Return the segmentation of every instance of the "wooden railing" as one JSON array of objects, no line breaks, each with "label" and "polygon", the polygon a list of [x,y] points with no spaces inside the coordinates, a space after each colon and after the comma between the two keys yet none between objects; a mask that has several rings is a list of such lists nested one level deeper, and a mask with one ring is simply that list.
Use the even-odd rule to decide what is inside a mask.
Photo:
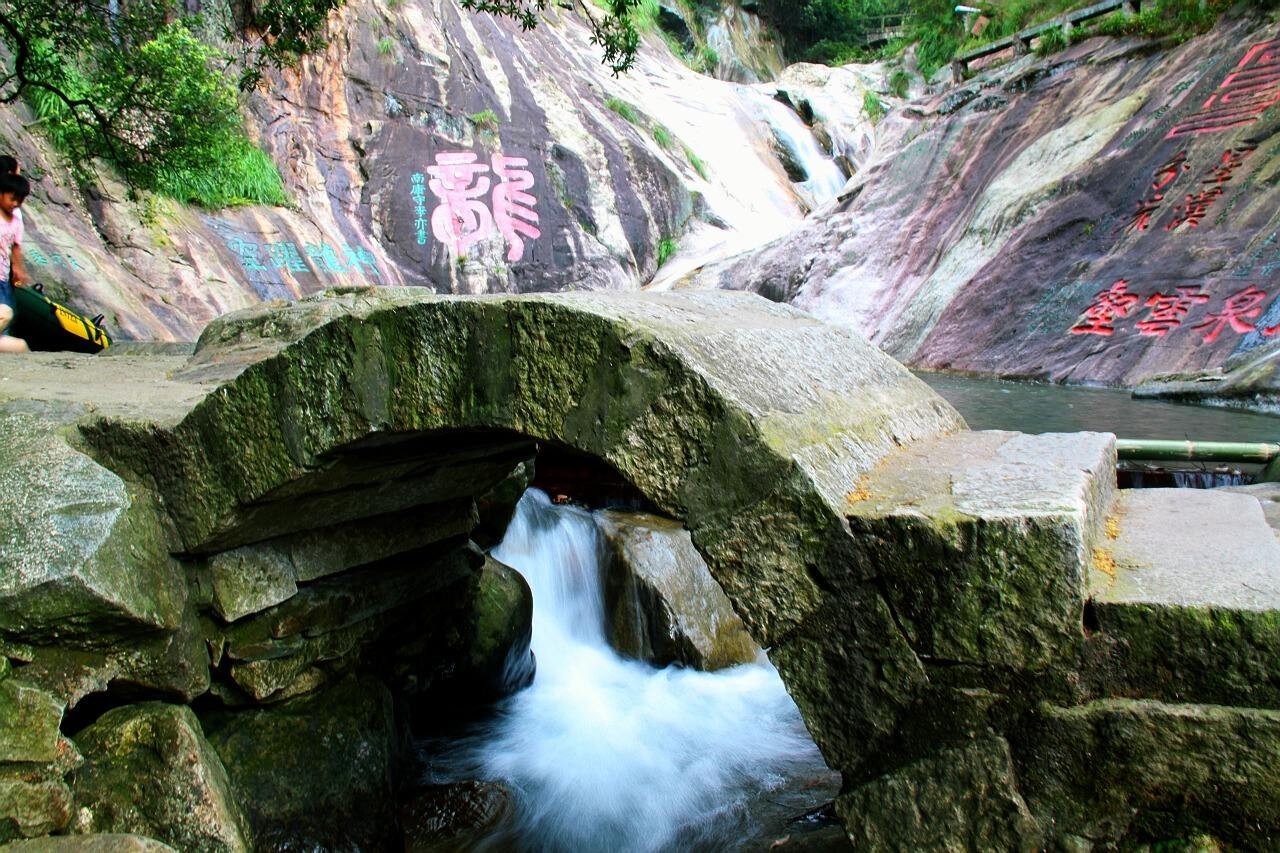
[{"label": "wooden railing", "polygon": [[1120,10],[1131,15],[1136,15],[1139,10],[1140,0],[1102,0],[1104,1],[1062,15],[999,40],[977,47],[959,55],[951,63],[958,82],[967,71],[969,62],[1013,48],[1015,55],[1023,55],[1031,50],[1033,41],[1052,29],[1061,29],[1066,35],[1077,25],[1085,21]]}]

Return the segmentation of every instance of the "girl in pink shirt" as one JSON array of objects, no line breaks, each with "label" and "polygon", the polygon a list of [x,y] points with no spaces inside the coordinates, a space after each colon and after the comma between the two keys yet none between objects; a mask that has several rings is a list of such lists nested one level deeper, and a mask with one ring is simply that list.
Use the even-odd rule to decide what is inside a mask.
[{"label": "girl in pink shirt", "polygon": [[14,174],[0,174],[0,275],[4,275],[0,282],[0,352],[28,352],[26,341],[4,334],[13,318],[14,308],[13,288],[28,281],[23,260],[21,246],[23,241],[24,227],[19,210],[30,190],[29,183],[22,176]]}]

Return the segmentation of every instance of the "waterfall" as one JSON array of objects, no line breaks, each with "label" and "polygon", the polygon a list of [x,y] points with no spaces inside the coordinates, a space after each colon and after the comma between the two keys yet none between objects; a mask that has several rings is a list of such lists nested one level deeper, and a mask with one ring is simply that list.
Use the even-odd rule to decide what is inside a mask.
[{"label": "waterfall", "polygon": [[534,596],[533,643],[538,671],[532,686],[505,701],[495,719],[451,747],[451,753],[432,762],[449,776],[503,780],[515,794],[515,821],[492,843],[525,849],[630,851],[736,849],[752,829],[750,801],[785,784],[788,775],[825,767],[780,679],[767,660],[710,674],[676,667],[661,669],[619,657],[605,643],[601,570],[602,538],[590,511],[552,504],[544,493],[531,489],[522,498],[505,538],[492,554],[525,576]]},{"label": "waterfall", "polygon": [[837,196],[847,182],[847,176],[833,158],[821,148],[813,132],[794,110],[757,89],[744,89],[759,110],[761,119],[768,125],[783,154],[805,173],[795,185],[811,208],[816,209]]}]

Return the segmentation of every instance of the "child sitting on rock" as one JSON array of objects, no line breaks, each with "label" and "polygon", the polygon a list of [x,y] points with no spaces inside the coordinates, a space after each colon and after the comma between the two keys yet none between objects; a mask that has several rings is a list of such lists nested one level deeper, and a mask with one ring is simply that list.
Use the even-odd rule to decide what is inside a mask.
[{"label": "child sitting on rock", "polygon": [[28,279],[23,261],[21,245],[23,241],[24,227],[19,209],[30,192],[29,182],[19,174],[0,174],[0,275],[4,276],[0,281],[0,352],[28,352],[29,348],[24,340],[4,334],[14,317],[14,287],[23,285]]}]

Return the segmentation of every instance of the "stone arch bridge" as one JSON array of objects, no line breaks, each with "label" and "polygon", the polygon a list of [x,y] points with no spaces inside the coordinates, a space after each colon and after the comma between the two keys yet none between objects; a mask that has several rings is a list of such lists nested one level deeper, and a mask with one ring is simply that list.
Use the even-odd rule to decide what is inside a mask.
[{"label": "stone arch bridge", "polygon": [[[1187,837],[1204,832],[1241,846],[1268,846],[1280,823],[1280,648],[1280,548],[1254,496],[1115,492],[1113,436],[972,433],[945,401],[857,335],[750,295],[723,293],[454,298],[382,289],[341,292],[239,312],[210,325],[193,356],[130,352],[91,358],[45,355],[0,366],[0,714],[22,715],[22,737],[0,735],[0,838],[70,832],[142,832],[179,847],[253,847],[254,829],[225,790],[222,819],[179,828],[113,818],[93,800],[115,754],[94,731],[140,702],[167,707],[194,744],[232,712],[308,695],[328,678],[323,662],[354,656],[387,640],[355,618],[371,585],[413,601],[484,571],[479,544],[499,533],[540,445],[596,458],[687,527],[712,573],[779,670],[829,763],[845,777],[837,808],[857,849],[1028,849]],[[356,568],[412,551],[435,560],[411,578],[384,571],[362,586]],[[1195,542],[1180,548],[1169,537],[1195,529]],[[229,764],[227,790],[242,782]]]}]

